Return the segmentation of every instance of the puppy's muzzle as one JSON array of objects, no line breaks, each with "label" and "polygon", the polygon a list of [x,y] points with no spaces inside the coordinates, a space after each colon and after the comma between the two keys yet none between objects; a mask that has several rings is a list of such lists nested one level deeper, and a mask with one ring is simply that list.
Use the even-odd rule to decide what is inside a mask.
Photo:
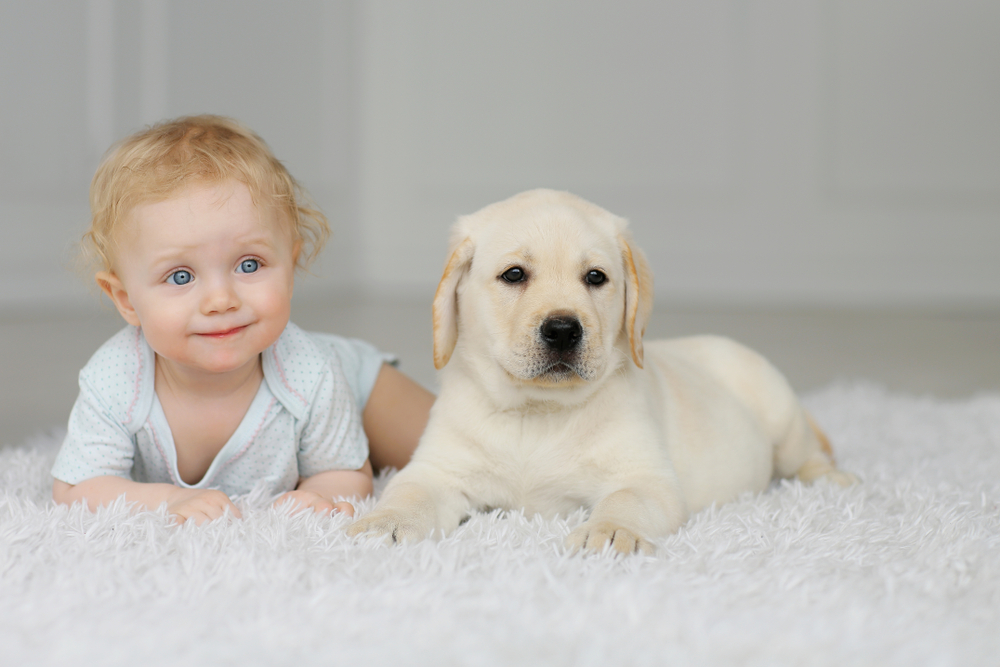
[{"label": "puppy's muzzle", "polygon": [[582,338],[583,329],[580,322],[577,318],[568,316],[555,316],[547,319],[540,325],[540,336],[545,345],[552,351],[562,355],[573,352],[579,345]]}]

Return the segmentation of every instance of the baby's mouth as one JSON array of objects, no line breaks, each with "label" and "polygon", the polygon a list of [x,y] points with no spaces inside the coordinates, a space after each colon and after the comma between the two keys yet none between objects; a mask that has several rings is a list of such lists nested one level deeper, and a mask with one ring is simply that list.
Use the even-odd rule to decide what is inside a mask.
[{"label": "baby's mouth", "polygon": [[229,329],[213,332],[208,332],[200,334],[201,336],[219,340],[234,336],[245,330],[250,325],[244,325],[242,326],[236,327]]}]

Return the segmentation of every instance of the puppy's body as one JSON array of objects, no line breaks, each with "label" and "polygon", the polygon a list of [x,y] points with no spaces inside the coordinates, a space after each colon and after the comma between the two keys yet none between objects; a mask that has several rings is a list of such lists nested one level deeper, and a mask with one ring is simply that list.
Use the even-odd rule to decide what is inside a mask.
[{"label": "puppy's body", "polygon": [[651,550],[650,540],[677,530],[691,512],[749,491],[764,490],[773,476],[828,477],[846,485],[851,477],[836,470],[784,377],[759,355],[727,339],[709,336],[652,342],[643,347],[642,334],[652,303],[652,279],[642,254],[630,243],[624,220],[567,193],[533,190],[459,220],[452,239],[452,255],[435,299],[435,363],[441,370],[441,392],[413,461],[390,482],[375,510],[352,525],[349,531],[391,534],[396,540],[424,538],[434,530],[452,531],[470,511],[489,508],[518,508],[548,516],[568,513],[582,506],[592,508],[590,518],[567,538],[571,547],[599,550],[610,541],[617,551]]}]

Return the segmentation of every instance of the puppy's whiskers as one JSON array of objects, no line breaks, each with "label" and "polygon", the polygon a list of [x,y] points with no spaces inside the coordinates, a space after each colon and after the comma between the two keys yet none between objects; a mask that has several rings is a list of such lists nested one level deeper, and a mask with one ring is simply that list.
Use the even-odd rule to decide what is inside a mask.
[{"label": "puppy's whiskers", "polygon": [[631,358],[621,350],[616,347],[612,349],[611,355],[615,370],[614,374],[620,377],[625,377],[628,366],[631,360]]}]

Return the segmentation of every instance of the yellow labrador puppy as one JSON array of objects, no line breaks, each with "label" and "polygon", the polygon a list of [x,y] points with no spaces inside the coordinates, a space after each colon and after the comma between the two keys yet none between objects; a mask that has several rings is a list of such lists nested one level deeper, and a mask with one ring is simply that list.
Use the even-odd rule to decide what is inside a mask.
[{"label": "yellow labrador puppy", "polygon": [[491,508],[523,508],[527,514],[562,515],[583,506],[591,509],[590,518],[566,538],[569,548],[599,551],[609,544],[618,552],[652,551],[652,541],[678,529],[692,512],[767,487],[773,476],[797,477],[807,482],[823,477],[845,486],[855,478],[836,469],[823,434],[813,425],[782,374],[755,352],[724,338],[707,336],[643,343],[643,333],[652,305],[652,277],[645,258],[632,241],[625,220],[571,194],[545,190],[528,191],[459,219],[453,229],[450,256],[433,303],[434,361],[440,372],[441,392],[412,461],[390,481],[375,509],[352,524],[348,532],[390,535],[395,540],[417,540],[454,530],[469,512]]}]

